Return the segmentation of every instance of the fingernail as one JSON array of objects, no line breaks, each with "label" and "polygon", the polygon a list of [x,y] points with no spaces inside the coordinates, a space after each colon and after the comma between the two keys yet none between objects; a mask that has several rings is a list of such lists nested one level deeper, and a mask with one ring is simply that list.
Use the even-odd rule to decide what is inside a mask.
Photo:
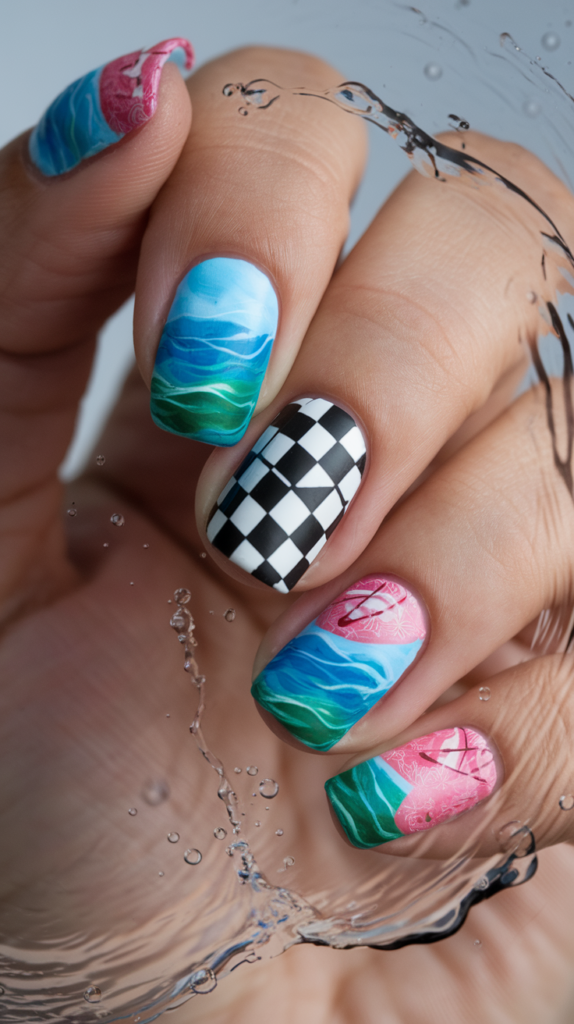
[{"label": "fingernail", "polygon": [[372,848],[402,836],[426,830],[457,816],[490,795],[496,785],[497,773],[493,752],[484,736],[471,728],[448,728],[419,738],[360,764],[328,780],[325,786],[331,804],[349,840],[358,848]]},{"label": "fingernail", "polygon": [[255,699],[284,725],[294,737],[315,750],[329,750],[396,684],[421,649],[427,633],[426,614],[420,602],[404,583],[384,575],[377,574],[365,577],[347,589],[274,657],[256,678],[251,691]]},{"label": "fingernail", "polygon": [[323,398],[302,398],[288,405],[264,432],[221,493],[208,522],[207,535],[210,542],[233,562],[261,581],[283,593],[290,591],[316,557],[341,520],[360,484],[365,467],[366,449],[363,435],[352,417],[340,407]]},{"label": "fingernail", "polygon": [[119,58],[89,73],[71,84],[50,105],[30,135],[29,152],[32,161],[45,176],[55,176],[69,171],[81,162],[120,140],[133,129],[147,122],[156,111],[161,70],[166,61],[172,60],[189,70],[193,63],[193,51],[190,43],[182,38],[174,38],[162,42],[151,48],[139,50]]},{"label": "fingernail", "polygon": [[270,357],[278,322],[278,300],[270,279],[252,263],[237,258],[215,257],[195,265],[185,276],[177,289],[159,345],[151,385],[151,413],[155,423],[163,429],[192,439],[219,446],[232,446],[244,435],[256,404]]}]

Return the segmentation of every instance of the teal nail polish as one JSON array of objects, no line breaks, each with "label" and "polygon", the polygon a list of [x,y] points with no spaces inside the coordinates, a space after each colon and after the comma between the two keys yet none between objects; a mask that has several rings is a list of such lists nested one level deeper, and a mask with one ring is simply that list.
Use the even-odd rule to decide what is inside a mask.
[{"label": "teal nail polish", "polygon": [[170,432],[217,446],[231,446],[241,439],[252,416],[269,361],[278,323],[278,303],[275,291],[268,277],[253,264],[237,258],[215,257],[197,264],[190,270],[179,285],[160,340],[151,383],[151,415],[157,425]]}]

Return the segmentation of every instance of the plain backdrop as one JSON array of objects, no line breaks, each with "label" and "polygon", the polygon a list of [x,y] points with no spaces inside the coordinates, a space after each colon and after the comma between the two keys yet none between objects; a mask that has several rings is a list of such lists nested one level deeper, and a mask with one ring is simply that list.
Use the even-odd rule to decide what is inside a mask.
[{"label": "plain backdrop", "polygon": [[[574,51],[573,0],[421,0],[421,10],[388,0],[209,0],[102,0],[89,4],[83,0],[0,0],[0,29],[3,42],[0,70],[0,145],[34,124],[48,103],[72,80],[121,54],[175,35],[189,36],[196,51],[197,66],[227,50],[253,42],[313,51],[341,69],[342,78],[363,81],[395,108],[404,111],[431,134],[449,127],[448,115],[454,112],[479,130],[519,142],[539,153],[566,181],[569,176],[564,139],[569,132],[574,147],[574,119],[556,107],[556,88],[547,76],[510,66],[500,41],[501,33],[510,33],[523,50],[553,73],[566,91],[574,95],[574,75],[570,57]],[[62,471],[68,478],[79,471],[132,363],[130,302],[103,330],[93,373],[79,416],[76,436]],[[371,131],[371,155],[365,179],[354,204],[349,249],[393,187],[409,169],[408,160],[381,131]],[[441,77],[428,79],[428,63],[440,65]]]}]

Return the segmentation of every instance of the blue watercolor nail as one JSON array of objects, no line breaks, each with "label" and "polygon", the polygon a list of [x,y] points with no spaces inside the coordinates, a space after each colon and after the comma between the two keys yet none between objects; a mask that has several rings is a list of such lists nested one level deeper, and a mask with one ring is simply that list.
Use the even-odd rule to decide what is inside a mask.
[{"label": "blue watercolor nail", "polygon": [[160,340],[151,383],[151,415],[157,425],[170,432],[217,446],[231,446],[238,442],[245,433],[256,405],[271,353],[278,322],[278,303],[275,291],[268,277],[253,264],[237,258],[215,257],[199,263],[190,270],[179,285]]}]

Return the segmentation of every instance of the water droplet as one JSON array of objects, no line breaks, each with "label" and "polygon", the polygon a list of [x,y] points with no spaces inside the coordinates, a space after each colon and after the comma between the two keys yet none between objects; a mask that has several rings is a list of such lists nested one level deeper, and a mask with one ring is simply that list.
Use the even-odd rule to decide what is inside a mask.
[{"label": "water droplet", "polygon": [[481,940],[477,938],[477,939],[474,940],[474,946],[478,948],[479,948],[483,945],[482,944]]},{"label": "water droplet", "polygon": [[167,781],[159,779],[149,779],[145,784],[142,790],[142,796],[146,803],[152,806],[156,806],[166,801],[170,795],[170,789]]},{"label": "water droplet", "polygon": [[191,592],[186,588],[178,588],[174,594],[174,598],[177,604],[183,605],[188,604],[191,598]]},{"label": "water droplet", "polygon": [[483,875],[476,884],[474,888],[481,891],[485,890],[489,888],[489,880],[487,875]]},{"label": "water droplet", "polygon": [[137,813],[137,808],[133,807],[130,807],[128,810],[128,814],[131,816],[136,816],[138,812]]},{"label": "water droplet", "polygon": [[491,693],[489,686],[481,686],[479,689],[479,700],[483,701],[487,701],[490,699]]},{"label": "water droplet", "polygon": [[283,836],[284,832],[284,830],[282,829],[277,829],[275,833],[278,836]]},{"label": "water droplet", "polygon": [[180,837],[179,833],[175,832],[172,832],[168,833],[167,838],[168,842],[172,844],[179,842]]},{"label": "water droplet", "polygon": [[109,548],[109,544],[108,542],[104,542],[103,545],[104,548]]},{"label": "water droplet", "polygon": [[142,545],[144,549],[149,549],[150,546],[149,543],[145,543]]},{"label": "water droplet", "polygon": [[87,1002],[92,1003],[96,1003],[100,1001],[102,996],[101,991],[99,987],[94,985],[89,985],[84,992],[84,998]]},{"label": "water droplet", "polygon": [[110,518],[110,522],[114,525],[120,527],[124,525],[125,521],[124,516],[120,513],[113,513]]},{"label": "water droplet", "polygon": [[574,794],[568,794],[560,797],[559,802],[560,809],[564,811],[569,811],[574,809]]},{"label": "water droplet", "polygon": [[5,994],[5,990],[4,986],[0,985],[0,996],[1,996]]},{"label": "water droplet", "polygon": [[241,107],[240,107],[238,112],[243,116],[248,116],[249,112],[247,108]]},{"label": "water droplet", "polygon": [[430,80],[437,80],[441,78],[443,73],[442,67],[438,64],[434,62],[430,62],[425,66],[424,71],[425,76]]},{"label": "water droplet", "polygon": [[236,614],[235,609],[231,608],[230,608],[225,611],[224,616],[224,617],[226,621],[231,622],[235,620]]},{"label": "water droplet", "polygon": [[235,766],[234,771],[236,774],[240,774],[242,771],[241,767],[236,767]]},{"label": "water droplet", "polygon": [[531,117],[535,117],[539,114],[540,110],[540,106],[538,102],[531,98],[525,100],[523,104],[523,111],[527,116]]},{"label": "water droplet", "polygon": [[205,559],[207,557],[207,553],[205,552],[201,552],[199,556],[201,559]]},{"label": "water droplet", "polygon": [[268,778],[261,781],[259,785],[259,791],[262,797],[266,799],[273,799],[277,794],[279,790],[279,785],[275,780]]},{"label": "water droplet", "polygon": [[532,304],[536,303],[538,297],[536,293],[532,289],[527,292],[526,298],[529,303]]},{"label": "water droplet", "polygon": [[214,828],[214,837],[219,840],[223,840],[227,834],[226,829],[220,827]]},{"label": "water droplet", "polygon": [[164,877],[164,873],[165,874],[163,871],[159,871],[158,874],[159,877]]},{"label": "water droplet", "polygon": [[544,48],[548,51],[553,51],[557,49],[560,45],[561,40],[557,33],[553,31],[549,31],[542,36],[541,42]]},{"label": "water droplet", "polygon": [[96,457],[96,463],[99,467],[100,466],[104,465],[106,460],[104,455],[101,454]]},{"label": "water droplet", "polygon": [[261,822],[259,821],[255,821],[254,823],[255,827],[259,827],[261,826]]},{"label": "water droplet", "polygon": [[166,713],[166,717],[165,715],[166,718],[170,718],[170,713]]},{"label": "water droplet", "polygon": [[283,863],[285,868],[290,868],[288,867],[293,866],[295,862],[295,858],[291,856],[288,856],[284,858]]},{"label": "water droplet", "polygon": [[497,838],[503,852],[512,852],[519,858],[526,856],[534,846],[534,841],[532,833],[528,826],[524,825],[518,820],[514,820],[509,822],[501,828],[497,834]]},{"label": "water droplet", "polygon": [[67,513],[69,517],[75,517],[77,514],[77,509],[73,507],[69,507],[71,508],[68,508]]},{"label": "water droplet", "polygon": [[256,776],[258,773],[258,767],[256,766],[248,766],[246,769],[246,773],[250,776]]},{"label": "water droplet", "polygon": [[134,581],[130,581],[130,586],[134,586]]},{"label": "water droplet", "polygon": [[191,976],[189,984],[192,991],[197,994],[207,994],[214,990],[217,985],[217,979],[212,969],[208,968],[197,971]]},{"label": "water droplet", "polygon": [[202,853],[198,849],[194,848],[190,848],[185,851],[184,856],[184,861],[188,864],[193,865],[197,865],[201,862],[202,858]]}]

